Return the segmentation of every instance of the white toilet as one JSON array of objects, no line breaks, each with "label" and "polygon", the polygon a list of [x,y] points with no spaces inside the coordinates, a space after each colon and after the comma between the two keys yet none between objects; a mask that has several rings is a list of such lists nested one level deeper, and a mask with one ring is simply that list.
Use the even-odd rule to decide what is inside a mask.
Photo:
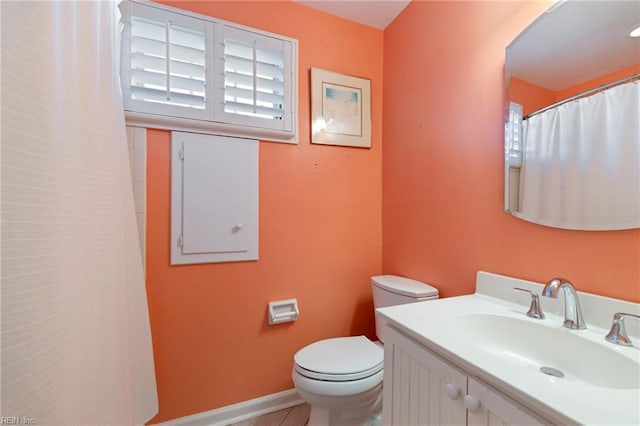
[{"label": "white toilet", "polygon": [[[360,426],[381,424],[383,364],[383,348],[380,342],[373,342],[364,336],[334,338],[318,341],[303,348],[295,354],[292,376],[295,387],[300,396],[311,405],[311,409],[308,426]],[[438,298],[438,290],[430,285],[406,278],[391,275],[372,276],[372,288],[374,308],[411,303]],[[376,333],[381,342],[384,339],[383,332],[384,320],[376,314]]]}]

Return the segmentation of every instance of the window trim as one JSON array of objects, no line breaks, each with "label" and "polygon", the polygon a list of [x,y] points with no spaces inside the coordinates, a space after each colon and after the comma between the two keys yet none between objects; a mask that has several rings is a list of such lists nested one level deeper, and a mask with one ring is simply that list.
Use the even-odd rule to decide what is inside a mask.
[{"label": "window trim", "polygon": [[[224,26],[274,39],[282,40],[291,44],[291,50],[290,71],[289,75],[291,84],[286,86],[291,93],[290,101],[291,105],[290,110],[284,112],[290,115],[291,130],[280,130],[256,126],[255,120],[247,120],[248,124],[238,124],[241,120],[230,122],[221,121],[221,117],[214,117],[215,111],[220,100],[213,95],[207,100],[206,117],[196,118],[187,118],[170,115],[172,108],[166,108],[167,112],[132,111],[125,109],[125,121],[128,126],[134,126],[167,130],[194,132],[215,135],[256,138],[262,140],[294,144],[298,143],[299,134],[298,69],[298,41],[292,38],[200,14],[186,10],[142,0],[130,0],[121,2],[122,16],[131,16],[131,5],[135,4],[185,16],[187,18],[201,20],[211,24],[212,32],[216,33],[216,27]],[[207,73],[208,82],[207,95],[220,89],[216,86],[216,78],[218,58],[213,57],[216,53],[216,47],[220,40],[214,39],[213,45],[206,50],[207,62],[209,66]],[[125,63],[126,52],[121,52],[121,78],[129,78],[131,67]],[[123,102],[127,95],[127,91],[123,83]]]}]

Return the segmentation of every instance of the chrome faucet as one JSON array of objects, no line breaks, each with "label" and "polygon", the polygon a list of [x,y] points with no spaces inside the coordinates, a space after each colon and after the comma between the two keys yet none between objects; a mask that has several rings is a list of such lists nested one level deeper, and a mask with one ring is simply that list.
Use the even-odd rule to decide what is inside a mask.
[{"label": "chrome faucet", "polygon": [[582,315],[578,298],[578,296],[574,287],[567,279],[558,277],[551,280],[546,284],[542,292],[542,296],[557,298],[559,289],[564,290],[565,306],[565,318],[562,326],[572,329],[585,329],[587,328]]},{"label": "chrome faucet", "polygon": [[615,313],[613,319],[612,327],[609,332],[605,337],[606,340],[612,343],[625,346],[632,346],[632,342],[627,333],[624,323],[624,318],[630,318],[640,320],[640,316],[638,315],[627,313]]}]

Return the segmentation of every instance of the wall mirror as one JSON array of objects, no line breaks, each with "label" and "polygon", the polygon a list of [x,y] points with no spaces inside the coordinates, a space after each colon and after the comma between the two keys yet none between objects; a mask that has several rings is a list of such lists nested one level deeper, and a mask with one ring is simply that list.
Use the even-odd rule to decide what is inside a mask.
[{"label": "wall mirror", "polygon": [[[506,48],[505,67],[506,108],[505,127],[505,211],[522,219],[557,228],[588,230],[610,230],[640,228],[640,108],[638,76],[640,72],[640,37],[631,37],[632,31],[640,26],[640,1],[601,1],[565,0],[557,3],[530,25]],[[576,130],[589,134],[594,141],[592,146],[574,136]],[[579,109],[592,104],[592,110],[597,110],[598,119]],[[558,121],[562,127],[549,129],[539,126]],[[609,104],[610,111],[602,115],[599,102]],[[570,119],[564,118],[564,109],[578,115]],[[572,141],[572,148],[561,144],[552,137],[559,137],[562,142]],[[584,123],[597,123],[599,127],[584,129]],[[603,115],[616,118],[612,121],[601,119]],[[536,137],[546,145],[535,145]],[[591,198],[582,198],[587,193]]]}]

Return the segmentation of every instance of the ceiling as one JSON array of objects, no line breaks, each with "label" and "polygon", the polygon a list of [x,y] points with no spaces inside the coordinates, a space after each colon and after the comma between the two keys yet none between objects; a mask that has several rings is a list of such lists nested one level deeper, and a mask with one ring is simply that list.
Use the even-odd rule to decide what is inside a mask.
[{"label": "ceiling", "polygon": [[300,3],[325,12],[370,26],[381,29],[385,29],[400,13],[409,4],[410,0],[295,0]]}]

